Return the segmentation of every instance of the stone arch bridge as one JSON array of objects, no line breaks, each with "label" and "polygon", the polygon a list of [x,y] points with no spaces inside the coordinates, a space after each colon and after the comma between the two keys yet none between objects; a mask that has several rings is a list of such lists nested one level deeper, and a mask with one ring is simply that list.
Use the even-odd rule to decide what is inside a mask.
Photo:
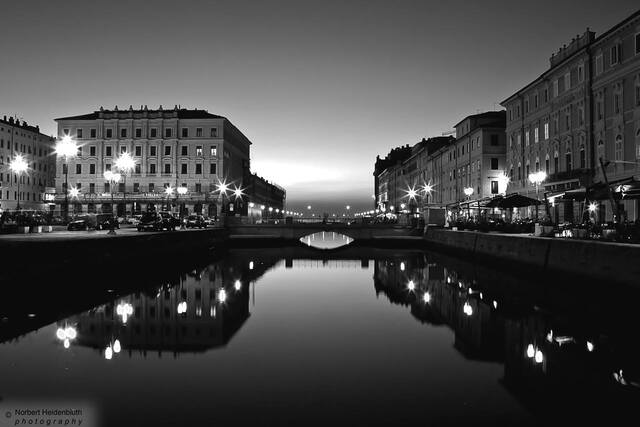
[{"label": "stone arch bridge", "polygon": [[335,223],[297,223],[293,224],[257,224],[253,225],[241,224],[227,224],[230,239],[267,239],[290,240],[298,240],[308,235],[320,232],[335,232],[348,236],[356,241],[371,240],[387,240],[400,239],[412,236],[422,236],[424,230],[406,226],[379,224],[357,224]]}]

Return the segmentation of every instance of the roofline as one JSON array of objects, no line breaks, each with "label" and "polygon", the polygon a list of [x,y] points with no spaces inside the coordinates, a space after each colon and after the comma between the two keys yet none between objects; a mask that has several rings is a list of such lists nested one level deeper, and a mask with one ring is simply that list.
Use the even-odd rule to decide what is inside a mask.
[{"label": "roofline", "polygon": [[503,109],[502,110],[498,110],[488,111],[483,113],[479,113],[467,116],[462,119],[457,123],[453,125],[454,128],[466,120],[470,118],[477,117],[489,114],[500,114],[504,112],[506,115],[506,111],[507,110]]},{"label": "roofline", "polygon": [[500,102],[502,106],[513,98],[518,96],[532,86],[544,78],[554,70],[559,67],[563,66],[568,61],[574,58],[578,54],[584,51],[588,51],[596,44],[600,42],[621,27],[640,16],[640,10],[638,10],[600,35],[594,38],[594,40],[590,43],[577,50],[563,60],[558,64],[548,69],[528,84],[518,90],[512,95]]}]

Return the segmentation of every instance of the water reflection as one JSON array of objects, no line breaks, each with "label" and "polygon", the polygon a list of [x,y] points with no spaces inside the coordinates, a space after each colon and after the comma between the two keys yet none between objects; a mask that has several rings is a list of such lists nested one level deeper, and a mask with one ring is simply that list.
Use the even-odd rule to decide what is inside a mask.
[{"label": "water reflection", "polygon": [[[620,415],[639,397],[639,348],[633,308],[636,293],[625,292],[625,298],[598,296],[586,284],[566,291],[551,277],[547,282],[508,275],[437,254],[350,246],[336,252],[318,251],[309,247],[233,250],[214,261],[181,271],[138,291],[113,294],[70,315],[79,302],[60,302],[54,322],[39,323],[41,309],[34,320],[27,320],[33,309],[29,300],[14,305],[12,316],[23,320],[1,323],[0,375],[6,380],[3,395],[23,386],[28,391],[44,389],[49,376],[42,377],[38,368],[60,359],[66,369],[58,381],[84,397],[89,383],[113,366],[121,367],[152,396],[158,409],[170,403],[152,390],[169,385],[185,391],[185,384],[174,377],[179,369],[186,378],[202,380],[188,387],[181,405],[191,405],[193,387],[221,410],[246,397],[249,409],[258,408],[255,416],[278,420],[283,412],[298,420],[308,416],[308,396],[325,412],[324,425],[337,415],[334,404],[358,396],[344,422],[353,425],[364,420],[372,424],[382,419],[378,401],[408,409],[401,414],[394,413],[387,424],[405,424],[423,419],[419,414],[428,410],[433,420],[458,421],[508,420],[516,424],[531,422],[530,413],[540,420],[561,417],[570,419]],[[119,410],[126,403],[121,397],[106,396],[102,404]],[[68,366],[84,373],[83,381],[66,380]],[[13,353],[32,356],[14,372],[8,368],[21,359]],[[231,425],[234,416],[247,420],[248,411],[226,411]],[[176,365],[157,364],[159,358],[168,359]],[[256,284],[260,293],[256,304]]]},{"label": "water reflection", "polygon": [[343,234],[334,232],[325,232],[323,231],[306,236],[301,238],[300,241],[310,247],[329,250],[345,246],[353,242],[352,238]]}]

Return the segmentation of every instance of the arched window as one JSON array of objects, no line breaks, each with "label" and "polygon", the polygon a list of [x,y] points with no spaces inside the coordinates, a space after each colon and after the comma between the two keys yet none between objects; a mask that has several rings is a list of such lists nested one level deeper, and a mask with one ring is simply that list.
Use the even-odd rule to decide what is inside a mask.
[{"label": "arched window", "polygon": [[519,161],[517,168],[517,173],[518,177],[517,175],[518,180],[520,180],[522,179],[522,175],[521,164]]},{"label": "arched window", "polygon": [[584,145],[582,145],[580,146],[579,155],[580,167],[581,169],[585,169],[586,167],[586,153]]},{"label": "arched window", "polygon": [[560,171],[559,164],[559,154],[557,150],[554,153],[554,173],[558,173]]},{"label": "arched window", "polygon": [[535,166],[535,171],[538,172],[540,171],[540,162],[539,157],[536,157]]},{"label": "arched window", "polygon": [[525,179],[528,179],[528,177],[530,173],[530,164],[529,160],[526,161],[525,170]]},{"label": "arched window", "polygon": [[548,174],[550,174],[550,158],[548,153],[547,152],[545,159],[545,172]]},{"label": "arched window", "polygon": [[573,167],[572,162],[572,155],[571,150],[569,146],[568,145],[566,151],[565,155],[565,159],[566,171],[571,171]]}]

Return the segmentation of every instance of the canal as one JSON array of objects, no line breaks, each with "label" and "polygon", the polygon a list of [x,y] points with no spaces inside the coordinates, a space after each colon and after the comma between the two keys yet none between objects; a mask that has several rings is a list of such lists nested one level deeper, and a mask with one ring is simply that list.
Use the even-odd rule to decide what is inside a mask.
[{"label": "canal", "polygon": [[60,271],[5,284],[9,292],[0,305],[0,397],[3,402],[59,402],[91,409],[104,425],[396,425],[456,425],[461,424],[530,425],[599,420],[614,424],[634,411],[640,396],[637,292],[608,288],[606,283],[572,283],[564,279],[509,273],[436,253],[413,250],[371,248],[330,243],[331,251],[309,247],[310,239],[298,247],[261,249],[238,248],[182,261],[179,266],[154,274],[161,266],[139,266],[137,274],[104,273],[107,278],[94,284],[88,277],[68,276],[69,290],[65,290]]}]

